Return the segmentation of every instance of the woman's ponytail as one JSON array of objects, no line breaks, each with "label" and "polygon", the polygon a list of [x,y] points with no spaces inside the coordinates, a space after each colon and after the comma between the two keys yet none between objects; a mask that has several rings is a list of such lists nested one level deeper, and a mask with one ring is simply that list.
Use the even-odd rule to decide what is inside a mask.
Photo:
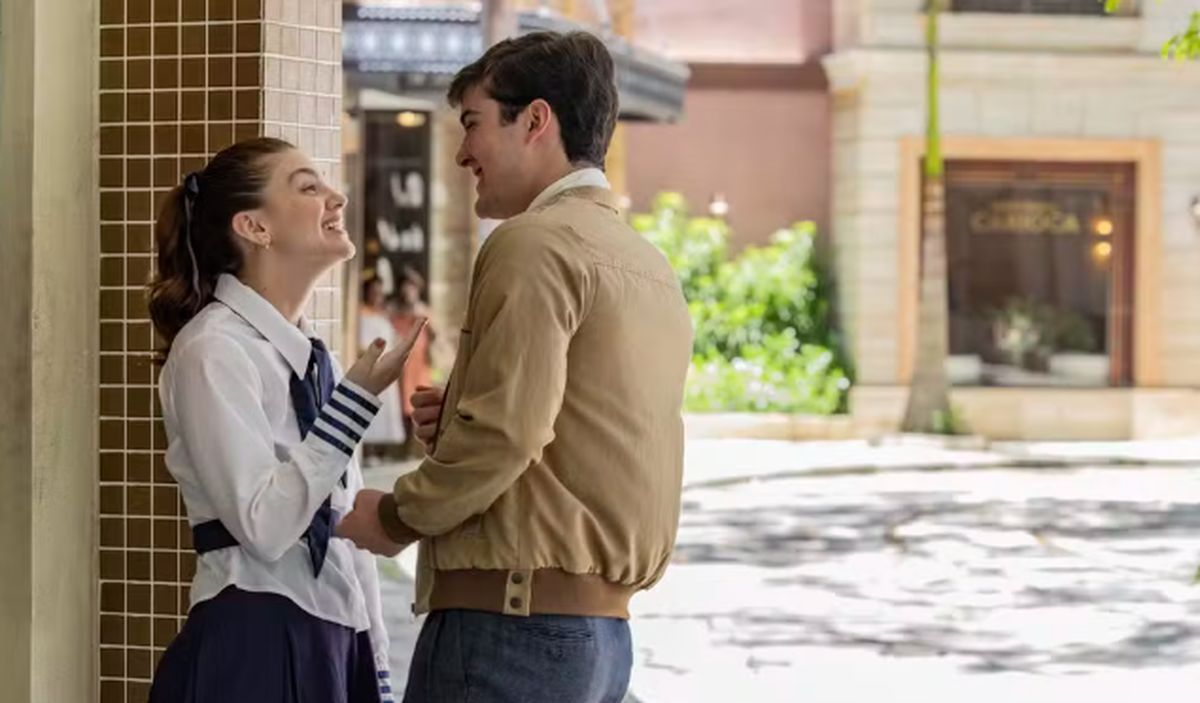
[{"label": "woman's ponytail", "polygon": [[239,212],[259,207],[262,201],[261,193],[269,177],[269,170],[264,163],[266,157],[294,148],[289,142],[265,137],[239,142],[218,153],[202,171],[189,174],[182,184],[169,192],[161,205],[155,228],[157,259],[156,275],[149,285],[149,313],[156,331],[165,344],[161,351],[164,358],[179,331],[213,299],[218,279],[222,273],[236,274],[242,266],[242,253],[231,230],[232,217]]}]

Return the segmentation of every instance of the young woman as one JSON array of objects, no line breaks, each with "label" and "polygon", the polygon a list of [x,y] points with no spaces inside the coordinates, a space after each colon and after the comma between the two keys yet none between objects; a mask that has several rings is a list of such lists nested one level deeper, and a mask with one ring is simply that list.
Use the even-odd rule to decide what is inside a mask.
[{"label": "young woman", "polygon": [[150,289],[151,318],[167,349],[159,389],[168,439],[166,463],[182,492],[198,556],[187,623],[160,660],[151,691],[151,703],[331,702],[350,703],[389,701],[387,645],[373,558],[333,534],[338,517],[348,511],[363,480],[353,453],[380,405],[379,398],[401,374],[412,341],[385,353],[382,341],[374,342],[344,376],[303,315],[316,282],[356,252],[342,225],[345,198],[323,181],[308,157],[284,141],[262,137],[230,146],[168,195],[157,222],[158,268]]}]

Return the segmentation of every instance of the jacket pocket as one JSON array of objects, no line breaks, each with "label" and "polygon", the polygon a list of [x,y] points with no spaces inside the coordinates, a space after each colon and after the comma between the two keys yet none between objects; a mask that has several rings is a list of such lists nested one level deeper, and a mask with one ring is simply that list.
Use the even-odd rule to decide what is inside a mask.
[{"label": "jacket pocket", "polygon": [[593,641],[596,635],[593,627],[587,618],[570,616],[534,615],[527,618],[518,619],[514,621],[514,626],[527,636],[545,642],[559,644],[579,644]]}]

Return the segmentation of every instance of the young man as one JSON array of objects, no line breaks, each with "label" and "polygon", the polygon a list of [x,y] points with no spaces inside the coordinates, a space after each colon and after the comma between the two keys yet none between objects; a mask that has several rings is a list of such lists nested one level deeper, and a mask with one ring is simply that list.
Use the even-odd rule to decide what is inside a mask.
[{"label": "young man", "polygon": [[478,215],[505,220],[480,249],[454,371],[445,390],[420,393],[417,431],[430,449],[420,469],[398,480],[391,495],[363,491],[338,533],[379,554],[394,554],[411,541],[421,541],[417,611],[429,613],[415,652],[405,700],[411,703],[469,700],[562,703],[619,703],[626,693],[632,662],[628,607],[631,595],[659,581],[671,557],[679,515],[683,443],[681,404],[693,336],[687,308],[674,272],[657,250],[625,224],[602,169],[617,115],[613,61],[601,41],[586,33],[539,33],[501,42],[455,77],[448,96],[460,109],[465,136],[456,159],[477,176]]}]

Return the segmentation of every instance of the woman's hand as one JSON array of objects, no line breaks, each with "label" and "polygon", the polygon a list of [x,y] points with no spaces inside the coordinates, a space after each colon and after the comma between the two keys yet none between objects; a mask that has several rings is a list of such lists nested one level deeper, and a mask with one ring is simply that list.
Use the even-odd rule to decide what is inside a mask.
[{"label": "woman's hand", "polygon": [[377,396],[379,396],[399,378],[419,334],[426,324],[428,319],[422,318],[412,328],[404,340],[386,352],[383,339],[376,339],[345,374],[345,378]]},{"label": "woman's hand", "polygon": [[357,547],[381,556],[394,557],[402,550],[405,545],[395,543],[384,528],[379,517],[380,502],[386,494],[378,490],[362,489],[356,495],[353,509],[339,521],[335,529],[336,536],[352,540]]}]

